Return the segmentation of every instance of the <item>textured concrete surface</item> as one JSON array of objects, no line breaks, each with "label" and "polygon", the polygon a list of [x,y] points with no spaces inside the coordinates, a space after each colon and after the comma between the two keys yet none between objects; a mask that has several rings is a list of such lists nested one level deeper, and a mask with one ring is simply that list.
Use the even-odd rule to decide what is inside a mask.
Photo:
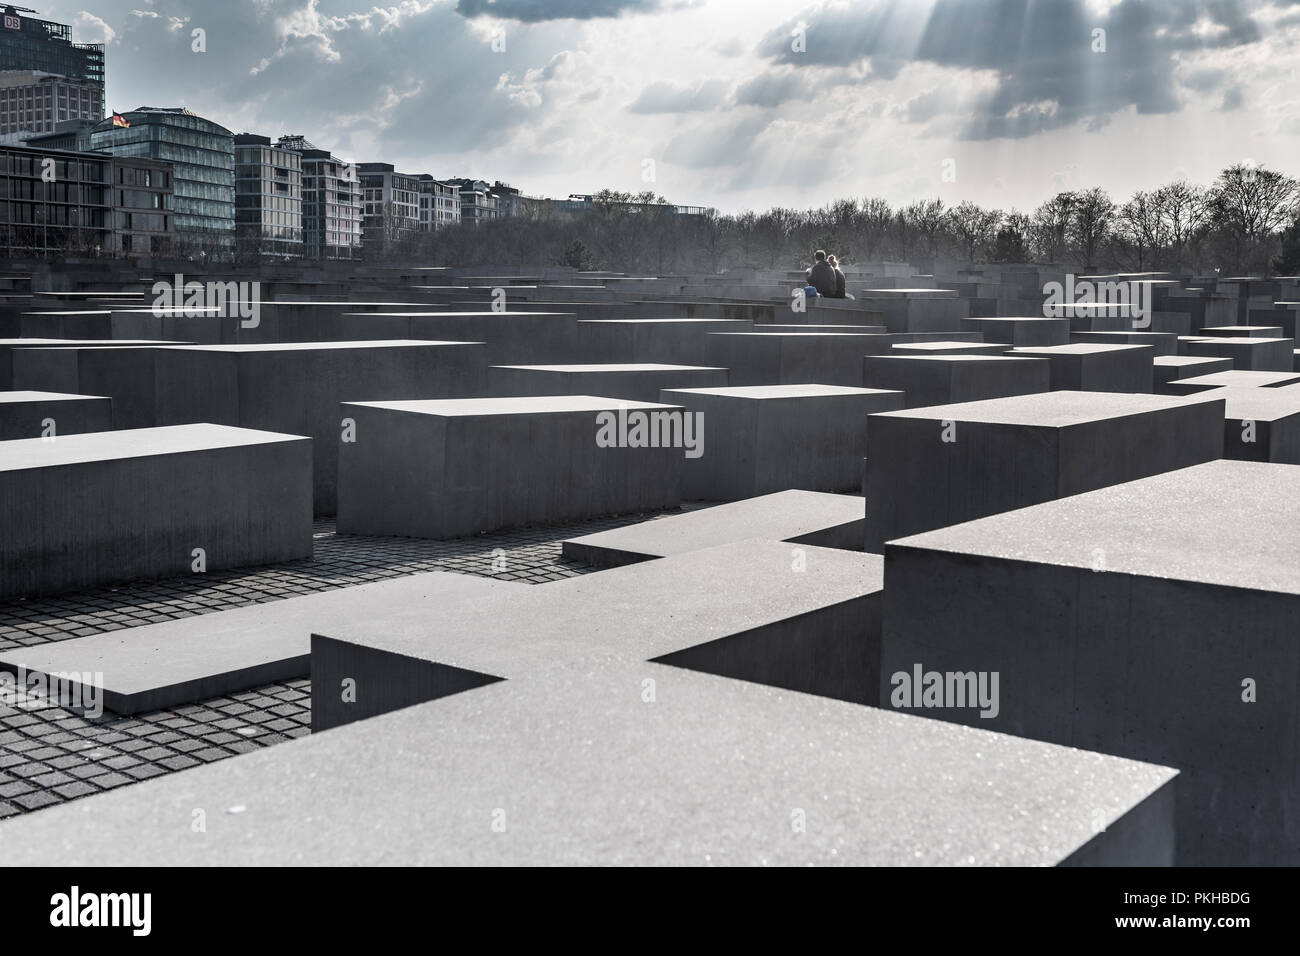
[{"label": "textured concrete surface", "polygon": [[629,401],[653,403],[658,401],[660,390],[685,387],[725,387],[728,383],[727,368],[649,363],[610,363],[583,365],[565,365],[491,366],[488,370],[488,394],[499,397],[592,395]]},{"label": "textured concrete surface", "polygon": [[[880,556],[772,541],[748,540],[616,568],[482,600],[450,601],[437,617],[409,608],[394,608],[380,626],[335,627],[312,637],[313,731],[326,729],[442,696],[446,682],[492,675],[509,679],[536,677],[575,661],[638,663],[651,659],[690,669],[866,704],[877,702],[881,563]],[[346,678],[355,681],[356,701],[343,701],[336,690]]]},{"label": "textured concrete surface", "polygon": [[162,577],[195,572],[195,549],[202,549],[205,566],[215,569],[296,559],[311,555],[310,477],[312,442],[302,437],[207,424],[69,435],[50,442],[38,438],[5,442],[0,460],[0,597],[30,596],[138,577]]},{"label": "textured concrete surface", "polygon": [[339,402],[472,397],[483,394],[485,367],[482,343],[401,340],[387,341],[167,347],[159,357],[156,366],[158,424],[163,425],[193,422],[211,422],[304,435],[313,438],[313,491],[316,515],[335,513],[338,454],[342,426]]},{"label": "textured concrete surface", "polygon": [[1168,393],[1166,387],[1170,382],[1184,378],[1194,377],[1232,370],[1232,360],[1224,358],[1172,355],[1157,355],[1153,360],[1154,387],[1157,393]]},{"label": "textured concrete surface", "polygon": [[1276,388],[1224,387],[1198,392],[1186,400],[1223,400],[1225,404],[1224,436],[1225,442],[1223,458],[1300,465],[1300,387],[1285,386]]},{"label": "textured concrete surface", "polygon": [[869,387],[904,391],[906,408],[976,401],[1049,391],[1050,386],[1050,365],[1046,359],[987,355],[951,356],[868,356],[863,357],[863,380]]},{"label": "textured concrete surface", "polygon": [[671,406],[581,395],[434,401],[345,403],[339,415],[355,421],[355,441],[340,443],[338,522],[340,533],[388,534],[443,538],[508,528],[677,506],[684,447],[601,447],[598,442],[603,416],[676,415],[685,439],[681,410]]},{"label": "textured concrete surface", "polygon": [[866,415],[904,407],[904,394],[899,391],[810,384],[663,390],[658,399],[702,416],[705,439],[703,455],[682,462],[682,497],[689,500],[736,500],[788,489],[834,492],[857,491],[860,487],[861,459],[867,455]]},{"label": "textured concrete surface", "polygon": [[1177,379],[1167,383],[1166,389],[1170,394],[1181,395],[1189,395],[1204,391],[1226,387],[1276,387],[1300,383],[1300,373],[1267,371],[1257,371],[1238,369],[1231,369],[1203,375],[1196,375]]},{"label": "textured concrete surface", "polygon": [[1053,390],[1140,393],[1151,393],[1153,389],[1153,351],[1150,345],[1115,344],[1080,342],[1065,345],[1042,347],[1015,347],[1010,354],[1022,356],[1047,358],[1051,367],[1051,386]]},{"label": "textured concrete surface", "polygon": [[1083,331],[1071,331],[1069,340],[1074,343],[1086,343],[1146,345],[1151,347],[1155,356],[1173,356],[1177,354],[1177,335],[1171,332],[1145,331],[1103,331],[1099,332]]},{"label": "textured concrete surface", "polygon": [[[750,320],[689,318],[636,318],[632,319],[600,319],[579,321],[577,349],[568,358],[580,357],[581,361],[603,363],[661,363],[693,366],[704,365],[708,333],[718,331],[753,331],[753,324]],[[536,355],[528,355],[527,360],[536,361]]]},{"label": "textured concrete surface", "polygon": [[26,390],[0,391],[0,441],[38,438],[44,435],[57,436],[109,430],[113,424],[113,405],[111,399],[105,396]]},{"label": "textured concrete surface", "polygon": [[[1173,857],[1171,814],[1178,780],[1166,769],[648,663],[636,666],[592,662],[545,680],[508,680],[259,752],[4,823],[8,864],[153,865],[535,864],[796,865],[945,865],[1166,864]],[[190,832],[195,808],[207,810],[207,832]],[[655,702],[642,699],[646,680],[655,681]]]},{"label": "textured concrete surface", "polygon": [[861,358],[880,337],[875,335],[804,332],[772,333],[709,333],[706,353],[711,363],[729,369],[729,384],[733,386],[757,386],[783,384],[823,384],[856,387],[862,386]]},{"label": "textured concrete surface", "polygon": [[1190,403],[1174,397],[1062,391],[1042,394],[877,414],[867,419],[871,456],[866,467],[867,551],[879,552],[888,540],[1216,459],[1223,452],[1223,408],[1215,402]]},{"label": "textured concrete surface", "polygon": [[1015,346],[1052,346],[1068,344],[1070,333],[1070,318],[1018,317],[998,317],[994,318],[968,318],[962,321],[961,328],[982,333],[986,341],[1002,343]]},{"label": "textured concrete surface", "polygon": [[181,705],[309,675],[310,633],[326,627],[382,621],[386,609],[399,604],[422,605],[428,613],[437,613],[440,601],[465,595],[482,599],[498,589],[524,586],[464,575],[433,572],[204,615],[198,618],[123,629],[111,633],[0,651],[0,669],[16,673],[20,667],[30,674],[100,674],[103,705],[115,713],[127,715]]},{"label": "textured concrete surface", "polygon": [[790,490],[714,506],[564,541],[563,554],[569,558],[600,567],[613,567],[754,538],[809,544],[824,547],[859,550],[863,539],[864,503],[862,497],[797,490]]},{"label": "textured concrete surface", "polygon": [[1287,338],[1231,337],[1209,336],[1191,339],[1186,344],[1187,354],[1232,358],[1236,370],[1287,372],[1292,372],[1294,368],[1293,354],[1296,340]]},{"label": "textured concrete surface", "polygon": [[926,708],[926,715],[1181,768],[1178,834],[1179,864],[1255,865],[1300,863],[1300,784],[1296,773],[1300,611],[1300,466],[1217,461],[891,542],[886,551],[885,633],[882,674],[911,669],[917,660],[936,671],[999,672],[1002,704],[997,717],[983,720],[972,710]]}]

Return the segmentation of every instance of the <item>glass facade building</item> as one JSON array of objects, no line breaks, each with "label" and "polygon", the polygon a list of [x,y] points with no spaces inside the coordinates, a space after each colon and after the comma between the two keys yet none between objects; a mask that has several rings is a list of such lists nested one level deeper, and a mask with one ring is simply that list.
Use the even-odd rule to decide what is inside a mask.
[{"label": "glass facade building", "polygon": [[35,71],[60,75],[95,84],[102,93],[104,86],[104,48],[102,44],[77,44],[72,42],[71,26],[28,16],[29,12],[5,5],[0,33],[0,71]]},{"label": "glass facade building", "polygon": [[152,159],[171,163],[174,196],[171,229],[182,254],[189,250],[225,255],[234,251],[235,204],[234,136],[230,131],[187,110],[143,107],[122,114],[131,125],[126,128],[114,126],[112,118],[104,120],[93,129],[90,136],[91,148],[117,156]]},{"label": "glass facade building", "polygon": [[361,188],[356,168],[344,162],[327,151],[316,147],[300,135],[282,136],[276,143],[280,148],[296,150],[302,155],[303,205],[302,217],[306,254],[309,258],[329,259],[350,259],[359,257],[362,244],[362,207]]},{"label": "glass facade building", "polygon": [[304,252],[303,227],[303,179],[302,154],[295,150],[272,146],[269,138],[253,134],[240,134],[234,138],[236,185],[236,242],[240,250],[251,254],[290,257],[302,256]]},{"label": "glass facade building", "polygon": [[[8,256],[60,254],[95,254],[109,246],[112,211],[112,162],[109,156],[0,145],[0,246]],[[47,169],[53,174],[51,182],[43,174]]]}]

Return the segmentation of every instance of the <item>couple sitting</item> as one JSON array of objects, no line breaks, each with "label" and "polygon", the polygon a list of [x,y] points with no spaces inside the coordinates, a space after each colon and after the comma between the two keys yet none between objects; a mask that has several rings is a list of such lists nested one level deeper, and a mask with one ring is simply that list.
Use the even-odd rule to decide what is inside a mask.
[{"label": "couple sitting", "polygon": [[851,298],[845,292],[846,280],[834,255],[829,256],[822,250],[817,250],[814,255],[815,261],[813,266],[806,271],[808,285],[816,289],[818,295],[831,298]]}]

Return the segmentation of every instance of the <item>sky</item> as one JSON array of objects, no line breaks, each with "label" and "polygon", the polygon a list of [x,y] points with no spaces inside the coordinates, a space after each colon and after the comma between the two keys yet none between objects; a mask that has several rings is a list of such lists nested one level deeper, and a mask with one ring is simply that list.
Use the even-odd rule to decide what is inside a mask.
[{"label": "sky", "polygon": [[1059,190],[1102,186],[1118,198],[1180,178],[1207,184],[1226,165],[1250,161],[1300,176],[1300,0],[913,0],[801,3],[796,0],[204,0],[26,0],[47,17],[73,24],[76,42],[105,42],[108,107],[184,106],[237,132],[298,133],[347,160],[392,162],[403,172],[502,180],[530,195],[557,197],[609,188],[638,192],[649,188],[677,203],[715,207],[724,212],[820,206],[841,198],[883,197],[895,204],[931,198],[1028,210]]}]

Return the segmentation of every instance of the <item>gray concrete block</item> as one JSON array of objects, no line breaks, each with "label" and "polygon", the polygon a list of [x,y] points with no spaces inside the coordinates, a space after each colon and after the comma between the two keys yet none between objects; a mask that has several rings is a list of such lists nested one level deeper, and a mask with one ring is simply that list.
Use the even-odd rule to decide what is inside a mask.
[{"label": "gray concrete block", "polygon": [[609,364],[498,366],[488,367],[488,393],[494,397],[596,395],[629,401],[655,403],[662,389],[700,387],[725,387],[728,383],[727,368],[647,363]]},{"label": "gray concrete block", "polygon": [[1011,347],[1003,343],[967,342],[944,340],[917,342],[900,342],[892,345],[888,354],[941,356],[954,355],[1005,355]]},{"label": "gray concrete block", "polygon": [[862,385],[862,357],[879,337],[874,335],[822,333],[710,333],[707,354],[711,363],[729,369],[729,383],[733,386],[804,384],[822,384],[858,387]]},{"label": "gray concrete block", "polygon": [[0,389],[14,388],[13,381],[14,355],[18,350],[33,348],[104,347],[130,347],[160,345],[183,345],[188,343],[181,341],[152,341],[126,340],[122,341],[100,340],[84,340],[53,338],[10,338],[0,340]]},{"label": "gray concrete block", "polygon": [[1195,375],[1170,381],[1165,385],[1165,391],[1173,395],[1189,395],[1204,391],[1226,387],[1277,387],[1300,383],[1300,373],[1289,372],[1251,371],[1236,369],[1201,375]]},{"label": "gray concrete block", "polygon": [[157,426],[156,369],[159,349],[153,346],[123,347],[79,347],[15,349],[12,357],[15,388],[52,389],[107,396],[112,399],[113,420],[111,428],[132,429]]},{"label": "gray concrete block", "polygon": [[869,356],[863,358],[863,382],[873,388],[900,390],[905,393],[905,408],[982,400],[1048,391],[1050,387],[1050,364],[1046,359],[1009,356]]},{"label": "gray concrete block", "polygon": [[682,496],[688,500],[734,500],[790,489],[837,492],[859,489],[861,460],[866,454],[866,415],[905,407],[902,392],[827,385],[776,385],[707,389],[666,389],[659,394],[662,401],[702,415],[704,441],[702,454],[682,462]]},{"label": "gray concrete block", "polygon": [[1290,372],[1294,370],[1294,360],[1295,340],[1287,338],[1226,337],[1211,336],[1187,340],[1187,354],[1232,358],[1236,370]]},{"label": "gray concrete block", "polygon": [[1273,338],[1283,338],[1283,326],[1245,325],[1236,325],[1234,326],[1208,327],[1200,330],[1200,335],[1208,337],[1220,337]]},{"label": "gray concrete block", "polygon": [[138,627],[0,651],[0,670],[33,674],[100,675],[99,696],[105,708],[122,716],[168,708],[240,692],[272,682],[309,677],[311,632],[339,626],[379,623],[390,609],[398,606],[423,607],[427,613],[437,614],[448,600],[483,600],[507,590],[529,586],[452,573],[430,572]]},{"label": "gray concrete block", "polygon": [[868,418],[868,438],[872,452],[866,472],[867,551],[880,552],[886,541],[1221,458],[1223,447],[1223,408],[1214,402],[1190,403],[1171,397],[1130,394],[1062,392],[877,414]]},{"label": "gray concrete block", "polygon": [[965,329],[982,333],[986,341],[1002,343],[1017,346],[1051,346],[1068,344],[1070,340],[1070,318],[1021,317],[975,318],[965,319],[961,326]]},{"label": "gray concrete block", "polygon": [[[694,424],[673,406],[580,396],[433,401],[346,403],[339,414],[355,421],[355,440],[340,442],[338,529],[342,533],[448,538],[492,530],[673,507],[679,503],[681,465]],[[639,438],[631,430],[643,415],[650,426]],[[623,444],[602,448],[601,434]],[[656,447],[636,446],[642,441],[656,441]],[[615,420],[612,431],[604,433],[608,419]]]},{"label": "gray concrete block", "polygon": [[169,347],[156,359],[157,413],[159,425],[206,421],[306,435],[313,439],[313,488],[316,515],[335,513],[338,451],[342,429],[339,402],[456,398],[483,395],[485,370],[481,343],[401,341]]},{"label": "gray concrete block", "polygon": [[[450,603],[437,617],[398,607],[378,626],[335,627],[312,637],[313,706],[314,732],[432,699],[442,681],[480,675],[539,677],[562,662],[608,661],[637,666],[649,660],[726,677],[867,704],[877,702],[879,620],[882,562],[878,555],[751,539],[648,561],[504,594],[488,601]],[[332,690],[348,675],[356,679],[356,703],[343,703]]]},{"label": "gray concrete block", "polygon": [[1094,343],[1140,345],[1152,346],[1154,356],[1172,356],[1178,353],[1177,343],[1178,335],[1172,332],[1142,331],[1077,332],[1070,333],[1070,342],[1075,343],[1085,342]]},{"label": "gray concrete block", "polygon": [[29,390],[16,391],[0,391],[0,441],[40,438],[44,436],[57,440],[58,436],[111,430],[113,413],[111,399],[101,396]]},{"label": "gray concrete block", "polygon": [[1187,400],[1223,400],[1225,404],[1224,436],[1225,442],[1223,457],[1227,459],[1300,465],[1300,387],[1239,387],[1228,386],[1197,392]]},{"label": "gray concrete block", "polygon": [[311,442],[301,437],[202,424],[178,427],[68,435],[50,443],[38,438],[3,443],[0,467],[0,598],[32,596],[141,577],[161,577],[193,573],[199,548],[208,570],[309,558],[312,553],[310,494]]},{"label": "gray concrete block", "polygon": [[[718,331],[752,331],[754,327],[750,320],[723,319],[657,318],[583,320],[578,322],[578,341],[575,349],[558,360],[606,363],[663,363],[677,365],[704,365],[706,360],[707,333]],[[507,361],[539,361],[536,355],[518,354]]]},{"label": "gray concrete block", "polygon": [[887,576],[882,692],[891,675],[922,661],[926,670],[998,672],[1002,704],[996,718],[981,718],[969,708],[927,708],[916,713],[1180,768],[1178,863],[1190,865],[1294,865],[1300,861],[1300,786],[1297,774],[1297,670],[1300,666],[1300,561],[1295,560],[1300,520],[1300,468],[1291,465],[1216,461],[892,542],[886,550]]},{"label": "gray concrete block", "polygon": [[1156,393],[1167,393],[1166,387],[1170,382],[1185,378],[1232,370],[1232,360],[1211,357],[1170,355],[1157,355],[1153,360],[1154,385]]},{"label": "gray concrete block", "polygon": [[789,490],[695,510],[567,540],[563,544],[563,556],[599,567],[615,567],[754,538],[860,551],[864,532],[864,503],[862,497],[798,490]]},{"label": "gray concrete block", "polygon": [[[190,865],[199,857],[208,865],[954,865],[1169,865],[1174,855],[1172,818],[1179,778],[1169,769],[651,663],[594,666],[529,681],[520,675],[422,705],[5,821],[6,861],[15,866],[36,865],[55,857],[67,866]],[[208,810],[206,831],[195,834],[188,825],[197,802]],[[646,681],[655,681],[656,703],[645,703]]]},{"label": "gray concrete block", "polygon": [[1153,389],[1153,348],[1148,345],[1110,344],[1082,342],[1073,344],[1045,347],[1016,347],[1009,354],[1045,358],[1051,363],[1051,388],[1057,390],[1139,393],[1151,393]]}]

